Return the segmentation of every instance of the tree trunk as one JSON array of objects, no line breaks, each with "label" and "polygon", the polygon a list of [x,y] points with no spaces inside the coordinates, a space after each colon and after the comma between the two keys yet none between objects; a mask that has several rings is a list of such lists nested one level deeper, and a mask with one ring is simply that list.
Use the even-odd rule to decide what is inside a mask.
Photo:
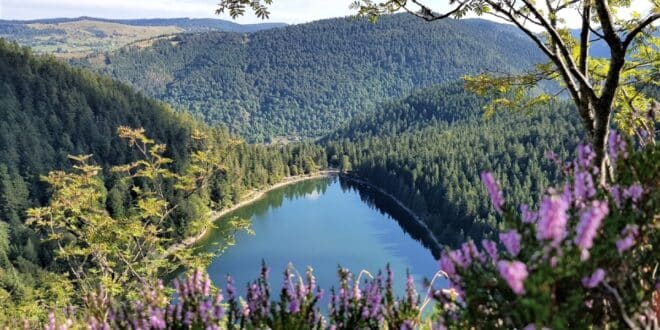
[{"label": "tree trunk", "polygon": [[595,115],[593,125],[593,133],[591,137],[592,148],[593,148],[596,156],[594,162],[594,164],[600,168],[600,180],[601,184],[605,184],[607,180],[609,172],[608,169],[607,144],[609,135],[611,116],[611,106],[607,105],[599,105],[595,109]]}]

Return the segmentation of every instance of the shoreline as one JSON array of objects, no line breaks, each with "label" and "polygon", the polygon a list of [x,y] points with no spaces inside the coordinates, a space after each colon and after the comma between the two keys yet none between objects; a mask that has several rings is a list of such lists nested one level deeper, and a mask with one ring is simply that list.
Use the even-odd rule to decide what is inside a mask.
[{"label": "shoreline", "polygon": [[[210,222],[214,223],[224,216],[238,209],[251,204],[261,199],[267,193],[271,191],[285,186],[303,181],[330,177],[336,175],[355,182],[369,187],[386,196],[392,200],[403,210],[410,215],[415,222],[426,230],[430,239],[436,246],[439,251],[443,249],[443,245],[438,240],[428,226],[419,215],[390,193],[372,183],[360,178],[342,173],[338,170],[333,169],[331,170],[325,170],[309,175],[301,175],[287,178],[282,181],[259,190],[255,190],[245,195],[241,201],[228,208],[216,211],[212,211],[210,215]],[[170,255],[182,249],[189,248],[202,239],[208,234],[211,227],[207,226],[199,234],[189,237],[178,243],[169,247],[165,255]]]},{"label": "shoreline", "polygon": [[[340,174],[340,170],[325,170],[312,174],[287,177],[282,181],[264,188],[252,191],[244,196],[241,201],[231,206],[232,207],[210,212],[210,222],[214,223],[224,216],[238,209],[253,203],[259,200],[267,193],[273,190],[292,184],[308,180],[324,178]],[[182,249],[189,248],[207,235],[211,227],[207,226],[197,235],[189,237],[178,243],[171,246],[167,249],[166,255],[170,255]]]},{"label": "shoreline", "polygon": [[421,226],[428,232],[428,236],[441,252],[444,246],[440,243],[435,236],[426,223],[422,219],[421,217],[397,198],[390,193],[370,182],[366,180],[356,177],[344,174],[341,174],[342,177],[367,186],[373,189],[386,196],[392,200],[402,209],[407,213]]}]

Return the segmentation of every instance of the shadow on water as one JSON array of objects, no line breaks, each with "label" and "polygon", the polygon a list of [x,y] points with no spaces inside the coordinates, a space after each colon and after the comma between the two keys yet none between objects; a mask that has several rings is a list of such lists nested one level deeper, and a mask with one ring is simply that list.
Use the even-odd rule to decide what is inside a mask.
[{"label": "shadow on water", "polygon": [[381,214],[388,215],[397,222],[400,227],[415,240],[419,242],[432,253],[435,258],[439,260],[442,248],[437,245],[433,239],[432,234],[428,228],[421,224],[408,212],[399,206],[396,201],[371,186],[346,177],[339,177],[338,180],[343,191],[353,191],[357,192],[363,202],[370,207],[380,212]]},{"label": "shadow on water", "polygon": [[[330,177],[306,180],[270,191],[257,201],[235,210],[222,218],[232,218],[251,219],[264,216],[271,211],[279,208],[287,201],[292,201],[319,195],[324,195],[330,186],[338,181],[343,192],[356,192],[366,205],[382,214],[390,217],[412,238],[430,251],[435,258],[439,258],[442,247],[438,246],[432,238],[432,234],[429,229],[415,220],[412,215],[402,208],[390,197],[368,185],[349,178],[334,175]],[[213,230],[206,237],[196,244],[196,248],[210,253],[223,238],[218,235],[223,230]],[[218,221],[215,226],[221,227],[226,224],[222,221]]]}]

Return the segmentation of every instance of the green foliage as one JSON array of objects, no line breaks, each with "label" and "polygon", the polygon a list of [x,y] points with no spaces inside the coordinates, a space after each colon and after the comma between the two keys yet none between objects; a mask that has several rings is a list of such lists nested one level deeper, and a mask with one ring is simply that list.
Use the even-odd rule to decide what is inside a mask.
[{"label": "green foliage", "polygon": [[[125,295],[136,291],[134,285],[153,279],[176,268],[180,262],[185,264],[185,259],[173,263],[163,257],[171,235],[166,234],[171,228],[168,218],[173,211],[181,205],[170,205],[163,190],[168,181],[173,181],[172,186],[186,193],[193,194],[202,186],[180,184],[195,180],[201,180],[212,175],[215,168],[210,166],[207,172],[194,171],[194,177],[173,173],[166,167],[173,161],[162,156],[165,147],[146,137],[143,129],[134,130],[126,127],[119,127],[119,137],[127,140],[130,145],[140,151],[144,158],[126,165],[115,167],[112,171],[126,173],[126,179],[135,182],[140,179],[145,179],[140,186],[133,184],[134,203],[124,212],[124,217],[113,218],[106,210],[107,193],[100,175],[101,167],[89,165],[90,155],[73,157],[75,173],[53,171],[44,179],[53,189],[51,200],[47,206],[28,210],[29,224],[45,233],[47,240],[57,243],[56,256],[66,264],[76,286],[83,296],[89,295],[101,284],[111,296]],[[196,158],[189,166],[195,168],[206,165],[207,159]],[[195,216],[206,217],[208,212]]]},{"label": "green foliage", "polygon": [[552,150],[566,158],[574,148],[580,135],[579,123],[566,103],[553,103],[540,112],[529,114],[514,113],[500,114],[485,120],[481,108],[487,101],[467,92],[460,85],[454,84],[429,89],[416,93],[405,99],[385,105],[372,116],[364,116],[323,140],[330,159],[336,159],[335,166],[340,166],[339,160],[348,155],[352,166],[351,174],[367,180],[394,195],[423,219],[441,242],[452,245],[462,242],[466,237],[479,238],[490,234],[499,227],[486,192],[479,183],[479,173],[486,168],[491,168],[509,184],[507,193],[517,202],[533,203],[548,183],[557,177],[558,171],[545,157],[546,152]]},{"label": "green foliage", "polygon": [[261,142],[277,136],[298,137],[320,137],[346,123],[356,116],[372,112],[381,102],[406,96],[418,88],[454,81],[467,74],[476,74],[488,70],[518,73],[541,61],[541,54],[512,27],[479,20],[460,22],[449,21],[427,24],[406,15],[392,15],[384,18],[373,24],[364,19],[348,18],[333,19],[247,34],[220,33],[182,34],[170,40],[156,40],[150,48],[130,47],[77,63],[86,67],[97,68],[104,74],[129,84],[147,94],[174,105],[179,110],[194,114],[209,123],[222,123],[251,141]]},{"label": "green foliage", "polygon": [[[0,40],[0,183],[0,220],[7,224],[9,247],[0,258],[0,296],[8,297],[7,318],[23,313],[42,319],[53,304],[63,308],[74,295],[61,276],[69,270],[65,258],[56,260],[56,256],[79,259],[95,248],[88,256],[100,259],[113,257],[112,263],[120,264],[132,249],[128,244],[131,233],[150,235],[164,241],[160,248],[150,245],[150,253],[197,234],[210,225],[209,210],[228,207],[241,200],[246,192],[275,183],[289,175],[291,166],[314,168],[312,163],[325,168],[327,162],[323,148],[309,144],[263,146],[246,144],[222,128],[210,128],[145,97],[125,86],[82,70],[73,69],[51,58],[32,56],[28,50]],[[44,206],[50,200],[59,206],[55,209],[40,209],[63,225],[69,221],[79,235],[88,237],[96,245],[79,245],[62,255],[55,241],[42,242],[43,237],[24,225],[27,208]],[[125,266],[107,287],[117,290],[135,274]],[[148,214],[143,220],[153,223],[163,215],[164,210],[170,211],[158,228],[136,226],[138,213]],[[144,127],[152,139],[146,139],[143,134],[122,128],[122,134],[134,145],[130,145],[114,134],[119,126]],[[93,155],[93,160],[72,171],[69,154]],[[81,243],[80,238],[61,229],[50,233],[67,243]],[[114,239],[114,225],[124,229],[117,238],[118,250],[109,250],[108,243]],[[39,177],[50,172],[49,181],[57,185],[52,190]],[[109,268],[102,269],[105,273],[86,274],[94,278],[108,278]],[[65,213],[73,200],[79,205]],[[95,200],[82,198],[82,190]],[[182,250],[175,258],[186,259]],[[144,264],[152,270],[161,267]],[[238,228],[244,228],[244,223],[236,222]],[[119,165],[121,171],[111,171]]]}]

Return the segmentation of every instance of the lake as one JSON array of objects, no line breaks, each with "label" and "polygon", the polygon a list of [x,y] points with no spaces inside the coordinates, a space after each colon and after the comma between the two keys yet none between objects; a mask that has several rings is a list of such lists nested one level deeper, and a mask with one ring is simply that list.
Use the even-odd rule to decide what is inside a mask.
[{"label": "lake", "polygon": [[[253,233],[238,232],[235,237],[235,245],[230,247],[222,254],[214,258],[207,270],[216,286],[225,287],[225,275],[231,274],[241,294],[245,293],[245,283],[257,279],[262,259],[270,267],[271,285],[277,293],[283,280],[282,273],[290,262],[303,275],[308,266],[313,268],[319,286],[328,292],[331,287],[337,287],[337,268],[339,264],[357,274],[363,269],[375,274],[389,263],[394,271],[397,294],[403,294],[406,272],[410,271],[418,284],[418,291],[423,290],[422,282],[424,278],[431,279],[438,269],[436,258],[440,249],[428,238],[429,232],[416,222],[390,198],[364,185],[347,179],[335,176],[327,178],[312,179],[291,184],[266,193],[262,199],[239,209],[219,219],[220,223],[235,217],[251,220]],[[222,239],[222,231],[218,228],[205,237],[198,246],[204,249],[213,249],[213,243]],[[446,285],[443,281],[437,283],[436,287]]]}]

